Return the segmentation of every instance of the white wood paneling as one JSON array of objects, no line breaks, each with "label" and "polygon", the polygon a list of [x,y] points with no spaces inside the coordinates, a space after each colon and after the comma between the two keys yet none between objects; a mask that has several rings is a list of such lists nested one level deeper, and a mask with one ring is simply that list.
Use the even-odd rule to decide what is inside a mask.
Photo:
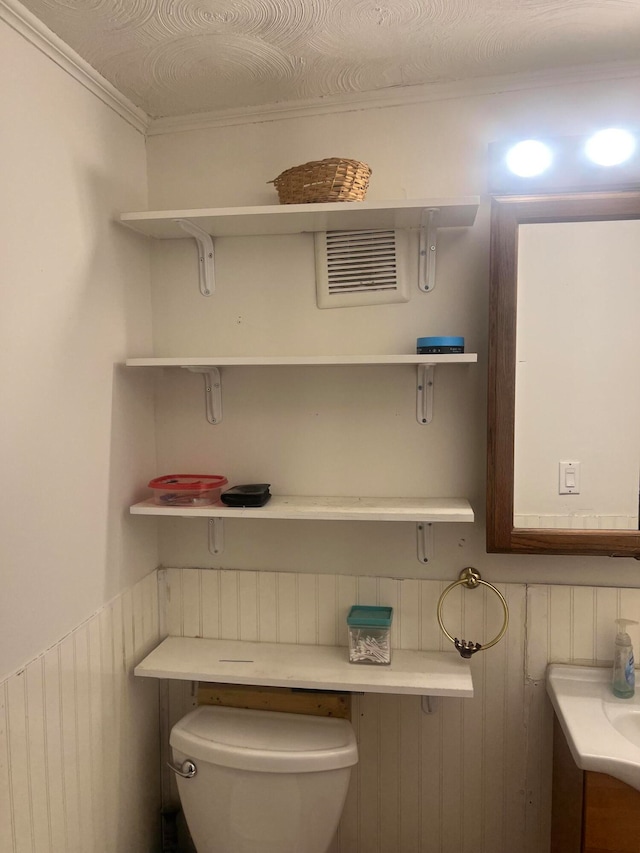
[{"label": "white wood paneling", "polygon": [[559,514],[527,514],[515,513],[514,518],[514,527],[519,528],[567,529],[583,530],[588,529],[615,530],[638,530],[638,518],[633,515],[601,515],[575,513],[563,515]]},{"label": "white wood paneling", "polygon": [[50,836],[51,850],[69,850],[67,838],[67,794],[63,776],[60,772],[63,762],[61,675],[59,650],[54,654],[49,654],[42,658],[43,674],[43,692],[44,700],[43,719],[45,735],[45,752],[47,767],[47,786],[49,806]]},{"label": "white wood paneling", "polygon": [[[474,699],[440,698],[434,715],[422,714],[419,697],[375,694],[353,695],[352,720],[359,742],[360,760],[352,775],[350,791],[332,853],[512,853],[516,850],[547,853],[549,820],[542,794],[547,785],[544,744],[537,742],[538,728],[548,737],[537,717],[529,719],[532,706],[540,717],[540,710],[526,696],[524,677],[526,596],[523,584],[498,585],[508,602],[511,615],[510,631],[499,645],[473,658]],[[167,630],[170,635],[190,636],[188,626],[202,626],[202,636],[225,639],[248,638],[252,634],[262,641],[347,645],[346,612],[354,602],[394,606],[392,641],[396,648],[435,650],[451,649],[436,623],[436,606],[446,582],[322,574],[165,569],[158,574],[167,587]],[[451,634],[479,641],[493,638],[501,624],[502,609],[485,588],[464,592],[458,587],[447,598],[444,617]],[[166,757],[169,728],[194,705],[191,683],[168,682],[163,744]],[[172,781],[166,778],[165,803],[178,804]]]},{"label": "white wood paneling", "polygon": [[6,682],[0,688],[0,850],[15,850],[15,830],[13,802],[13,789],[11,777],[10,748],[9,743],[10,735],[8,715],[8,686]]},{"label": "white wood paneling", "polygon": [[[615,619],[623,617],[640,621],[640,589],[634,588],[590,587],[574,587],[554,585],[531,585],[528,589],[528,651],[526,665],[526,677],[532,680],[542,680],[547,662],[589,665],[610,665],[613,658],[613,647],[616,631]],[[628,629],[636,649],[640,648],[640,626],[632,626]]]},{"label": "white wood paneling", "polygon": [[120,853],[125,850],[140,853],[154,853],[158,849],[159,769],[158,690],[156,684],[133,681],[132,667],[160,641],[157,579],[155,571],[113,601],[46,652],[0,684],[0,850],[5,853]]},{"label": "white wood paneling", "polygon": [[[34,851],[44,851],[51,849],[52,841],[52,817],[47,768],[47,749],[44,671],[44,662],[42,658],[27,667],[25,671],[25,689],[28,726],[29,763],[31,804]],[[33,815],[40,815],[42,819],[37,821],[33,820]]]},{"label": "white wood paneling", "polygon": [[15,835],[15,851],[32,851],[34,847],[30,765],[29,758],[28,725],[25,684],[25,671],[23,670],[7,683],[6,697],[7,701],[7,725],[10,777],[10,783],[12,790],[12,799],[13,823]]},{"label": "white wood paneling", "polygon": [[[473,658],[474,699],[440,699],[435,714],[423,715],[418,697],[375,694],[353,695],[352,718],[361,751],[332,853],[547,853],[549,847],[552,713],[543,682],[548,661],[609,664],[617,616],[640,619],[640,589],[546,585],[496,584],[508,602],[511,626],[500,644]],[[392,641],[395,648],[438,650],[451,648],[436,622],[437,600],[448,583],[443,581],[338,575],[167,569],[158,574],[166,585],[168,633],[188,637],[189,626],[201,626],[204,637],[232,639],[246,634],[267,642],[300,642],[323,645],[346,644],[346,612],[353,602],[394,606]],[[502,607],[486,587],[472,592],[457,588],[448,595],[442,615],[451,634],[479,641],[493,637],[501,625]],[[169,683],[170,707],[164,726],[163,746],[166,755],[169,728],[195,704],[191,684]],[[171,787],[165,801],[177,804],[177,793]],[[640,649],[640,630],[631,626],[636,647]]]}]

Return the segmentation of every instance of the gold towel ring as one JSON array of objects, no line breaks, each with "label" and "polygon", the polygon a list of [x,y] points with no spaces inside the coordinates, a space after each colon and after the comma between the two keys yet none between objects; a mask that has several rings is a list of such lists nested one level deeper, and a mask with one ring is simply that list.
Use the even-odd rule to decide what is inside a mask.
[{"label": "gold towel ring", "polygon": [[[480,573],[472,567],[466,567],[460,574],[458,580],[450,584],[443,592],[439,599],[437,609],[437,617],[439,625],[444,634],[453,644],[463,658],[469,658],[478,651],[487,649],[498,643],[508,629],[509,617],[508,606],[506,600],[500,591],[493,585],[481,579]],[[480,585],[488,587],[499,597],[504,611],[504,623],[498,635],[492,640],[484,645],[452,637],[446,629],[442,619],[442,610],[444,600],[450,591],[461,584],[472,590]]]}]

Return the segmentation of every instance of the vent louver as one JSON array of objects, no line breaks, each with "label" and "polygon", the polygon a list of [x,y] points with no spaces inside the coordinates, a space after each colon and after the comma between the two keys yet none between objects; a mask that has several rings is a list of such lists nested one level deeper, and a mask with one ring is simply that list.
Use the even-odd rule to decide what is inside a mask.
[{"label": "vent louver", "polygon": [[363,231],[335,231],[316,233],[316,268],[317,302],[319,308],[354,306],[408,301],[404,266],[406,255],[405,243],[406,233],[402,231],[384,230]]}]

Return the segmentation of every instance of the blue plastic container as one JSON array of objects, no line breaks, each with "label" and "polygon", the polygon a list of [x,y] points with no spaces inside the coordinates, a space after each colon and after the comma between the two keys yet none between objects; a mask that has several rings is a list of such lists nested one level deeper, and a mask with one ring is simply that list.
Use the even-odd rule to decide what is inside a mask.
[{"label": "blue plastic container", "polygon": [[450,336],[433,336],[429,337],[421,337],[417,339],[417,354],[445,354],[464,353],[464,337]]}]

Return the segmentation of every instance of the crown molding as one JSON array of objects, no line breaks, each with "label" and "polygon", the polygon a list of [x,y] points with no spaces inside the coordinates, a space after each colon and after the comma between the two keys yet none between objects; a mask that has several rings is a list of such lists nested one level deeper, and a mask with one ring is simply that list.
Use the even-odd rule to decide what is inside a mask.
[{"label": "crown molding", "polygon": [[569,67],[561,69],[469,79],[444,83],[435,83],[385,89],[374,92],[329,96],[310,100],[285,102],[262,106],[220,110],[173,117],[152,118],[147,129],[148,136],[237,125],[267,122],[336,113],[402,106],[433,101],[456,99],[524,90],[590,83],[617,79],[638,78],[640,83],[640,61],[623,62]]},{"label": "crown molding", "polygon": [[138,131],[145,134],[149,124],[149,118],[145,112],[137,107],[122,94],[64,42],[49,29],[17,0],[0,0],[0,19],[17,32],[104,103],[113,110]]},{"label": "crown molding", "polygon": [[152,118],[128,99],[17,0],[0,0],[0,19],[26,39],[137,130],[148,136],[237,125],[251,124],[355,111],[403,106],[421,103],[568,85],[580,85],[616,79],[640,78],[640,62],[634,61],[577,66],[543,71],[392,88],[371,92],[334,95],[311,99],[240,108],[233,108],[179,116]]}]

